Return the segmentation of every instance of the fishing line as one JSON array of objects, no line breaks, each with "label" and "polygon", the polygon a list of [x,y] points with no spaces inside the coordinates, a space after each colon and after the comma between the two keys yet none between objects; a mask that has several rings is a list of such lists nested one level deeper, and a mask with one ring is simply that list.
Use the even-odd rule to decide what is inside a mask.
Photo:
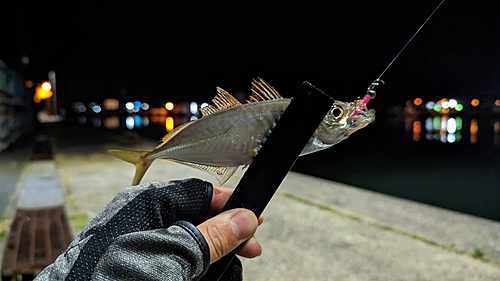
[{"label": "fishing line", "polygon": [[446,0],[442,0],[440,3],[430,15],[413,35],[409,40],[394,58],[379,76],[378,78],[374,80],[374,81],[368,88],[368,93],[371,94],[375,94],[375,92],[373,89],[381,83],[384,84],[384,81],[380,79],[388,69],[394,62],[405,49],[413,39],[420,31],[434,14],[440,7],[444,2]]}]

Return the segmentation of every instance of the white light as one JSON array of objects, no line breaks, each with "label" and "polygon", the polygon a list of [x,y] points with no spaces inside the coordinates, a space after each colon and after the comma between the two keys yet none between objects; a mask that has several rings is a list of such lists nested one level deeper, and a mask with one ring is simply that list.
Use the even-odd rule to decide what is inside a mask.
[{"label": "white light", "polygon": [[210,104],[206,103],[202,103],[201,105],[201,109],[202,108],[206,107]]},{"label": "white light", "polygon": [[144,110],[148,110],[149,108],[149,104],[147,103],[143,103],[142,106],[143,111]]},{"label": "white light", "polygon": [[92,108],[92,110],[96,113],[100,113],[101,111],[101,107],[97,105],[94,105]]},{"label": "white light", "polygon": [[425,126],[427,132],[432,132],[433,128],[433,122],[432,118],[429,117],[426,119]]},{"label": "white light", "polygon": [[198,119],[196,115],[195,117],[194,115],[190,117],[190,121],[197,120]]},{"label": "white light", "polygon": [[458,103],[457,100],[453,99],[450,99],[448,105],[449,103],[449,107],[451,108],[455,108],[456,107]]},{"label": "white light", "polygon": [[193,114],[197,114],[198,112],[198,104],[195,102],[191,102],[190,107],[190,112]]},{"label": "white light", "polygon": [[426,103],[426,108],[429,109],[433,109],[433,108],[435,104],[434,102],[430,101]]},{"label": "white light", "polygon": [[448,134],[447,139],[448,142],[450,143],[454,143],[456,140],[455,134]]},{"label": "white light", "polygon": [[126,127],[131,130],[132,129],[134,128],[134,118],[132,116],[128,116],[126,119]]},{"label": "white light", "polygon": [[447,129],[447,125],[448,124],[447,120],[448,122],[447,118],[443,117],[441,121],[441,130],[446,131]]},{"label": "white light", "polygon": [[134,104],[131,102],[127,102],[125,105],[126,109],[130,110],[134,109]]},{"label": "white light", "polygon": [[441,140],[440,138],[441,142],[446,143],[447,141],[447,135],[446,134],[442,134],[441,136]]},{"label": "white light", "polygon": [[139,110],[139,108],[135,108],[135,107],[131,110],[133,113],[137,113]]},{"label": "white light", "polygon": [[143,116],[142,119],[143,126],[148,126],[149,124],[149,120],[148,116]]},{"label": "white light", "polygon": [[447,101],[442,102],[442,106],[441,104],[442,108],[446,109],[449,108],[449,102]]},{"label": "white light", "polygon": [[456,132],[456,122],[455,118],[450,118],[447,122],[447,129],[448,133],[452,134]]}]

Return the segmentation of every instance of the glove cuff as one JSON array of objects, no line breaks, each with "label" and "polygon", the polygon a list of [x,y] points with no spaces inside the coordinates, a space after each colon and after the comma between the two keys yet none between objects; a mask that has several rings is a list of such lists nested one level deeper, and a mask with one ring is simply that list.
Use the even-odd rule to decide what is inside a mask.
[{"label": "glove cuff", "polygon": [[204,270],[203,271],[198,278],[199,278],[204,275],[208,270],[210,263],[210,250],[208,245],[205,239],[201,233],[194,225],[187,221],[181,220],[174,223],[174,225],[176,225],[182,228],[186,231],[192,236],[199,246],[203,255]]}]

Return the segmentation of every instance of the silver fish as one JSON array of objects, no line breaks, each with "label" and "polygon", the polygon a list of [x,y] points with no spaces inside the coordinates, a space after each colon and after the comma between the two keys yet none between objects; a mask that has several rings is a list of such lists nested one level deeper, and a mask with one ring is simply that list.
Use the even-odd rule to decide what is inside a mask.
[{"label": "silver fish", "polygon": [[[132,185],[138,185],[145,173],[154,160],[159,159],[169,160],[205,171],[215,176],[222,186],[236,171],[239,166],[245,166],[250,164],[253,158],[258,152],[268,133],[292,100],[281,97],[275,89],[262,79],[252,81],[252,94],[247,102],[243,104],[223,89],[217,88],[217,96],[212,100],[213,104],[201,109],[203,117],[180,126],[165,136],[162,143],[152,151],[141,151],[109,150],[113,155],[136,166],[136,171]],[[301,156],[328,148],[347,138],[356,131],[365,127],[374,121],[375,113],[374,109],[368,110],[366,105],[370,98],[366,97],[350,102],[336,101],[327,114],[303,150]]]}]

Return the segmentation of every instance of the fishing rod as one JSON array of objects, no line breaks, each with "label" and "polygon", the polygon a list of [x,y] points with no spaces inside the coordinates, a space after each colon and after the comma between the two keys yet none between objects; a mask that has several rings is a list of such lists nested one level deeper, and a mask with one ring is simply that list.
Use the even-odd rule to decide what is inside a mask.
[{"label": "fishing rod", "polygon": [[404,50],[430,19],[440,7],[444,2],[446,0],[442,0],[440,3],[434,10],[430,15],[418,29],[404,46],[388,65],[378,77],[378,78],[374,80],[367,89],[367,94],[369,94],[371,98],[375,97],[376,93],[374,89],[381,84],[385,84],[385,83],[381,78],[389,68]]}]

